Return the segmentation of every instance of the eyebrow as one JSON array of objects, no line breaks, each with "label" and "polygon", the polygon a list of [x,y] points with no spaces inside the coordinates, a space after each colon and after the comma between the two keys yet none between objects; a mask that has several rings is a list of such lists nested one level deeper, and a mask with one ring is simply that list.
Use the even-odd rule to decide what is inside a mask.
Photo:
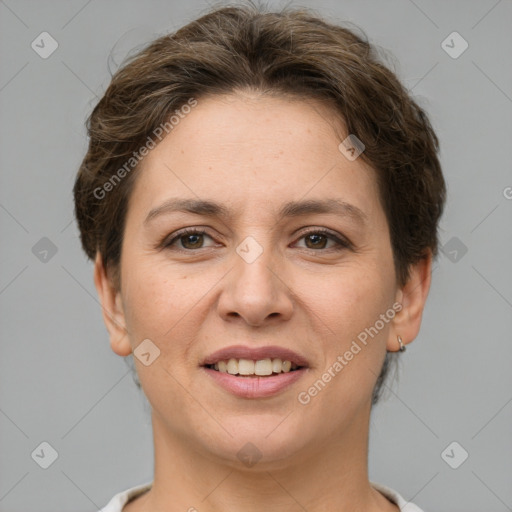
[{"label": "eyebrow", "polygon": [[[285,218],[302,216],[310,214],[335,214],[348,217],[363,225],[368,221],[367,215],[359,208],[354,205],[338,199],[324,199],[318,200],[291,201],[283,205],[277,215],[279,221]],[[205,200],[174,198],[170,198],[150,211],[144,221],[144,226],[157,217],[174,212],[182,212],[211,217],[216,217],[228,219],[232,219],[234,215],[230,209],[223,205],[214,201]]]}]

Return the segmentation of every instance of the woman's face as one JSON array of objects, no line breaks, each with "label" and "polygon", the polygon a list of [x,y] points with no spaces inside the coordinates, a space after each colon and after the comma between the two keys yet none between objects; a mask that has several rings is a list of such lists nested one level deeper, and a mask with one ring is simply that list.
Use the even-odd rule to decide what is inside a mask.
[{"label": "woman's face", "polygon": [[[134,358],[141,383],[153,411],[153,422],[159,434],[188,444],[206,457],[236,462],[250,441],[270,464],[282,458],[312,454],[320,445],[359,434],[368,421],[372,391],[388,348],[396,351],[396,323],[402,312],[394,317],[393,304],[402,300],[402,290],[397,288],[388,225],[380,202],[374,173],[360,158],[350,161],[339,149],[329,110],[318,103],[247,95],[200,98],[197,105],[144,160],[129,202],[121,258],[121,290],[115,300],[117,320],[127,328],[127,337],[110,327],[112,348],[120,355],[127,355],[146,339]],[[271,360],[272,370],[280,348],[295,353],[281,358],[299,361],[304,368],[271,376],[236,376],[203,366],[206,361],[233,359]],[[195,213],[171,209],[172,199],[215,202],[222,210],[208,209]],[[333,212],[289,207],[315,201],[339,203]],[[234,346],[262,351],[257,353],[229,351]],[[269,367],[269,361],[255,365],[265,373]],[[182,234],[184,228],[205,234]],[[214,353],[222,349],[229,349],[218,357]]]}]

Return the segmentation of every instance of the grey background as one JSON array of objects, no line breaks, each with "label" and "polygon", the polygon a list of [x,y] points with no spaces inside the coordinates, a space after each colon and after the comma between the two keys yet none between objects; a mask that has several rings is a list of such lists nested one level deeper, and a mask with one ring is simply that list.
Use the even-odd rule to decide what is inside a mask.
[{"label": "grey background", "polygon": [[[0,306],[1,310],[0,407],[0,511],[93,511],[105,505],[116,492],[152,479],[152,441],[148,404],[134,384],[124,360],[110,350],[92,278],[92,267],[81,251],[72,211],[72,184],[86,146],[84,119],[109,83],[109,75],[132,48],[195,18],[207,8],[205,1],[24,1],[0,0],[0,142]],[[445,250],[434,267],[432,286],[420,335],[402,357],[398,381],[372,413],[370,444],[370,478],[393,488],[427,511],[496,512],[512,510],[512,378],[510,370],[512,347],[512,228],[512,178],[512,65],[512,4],[511,0],[453,1],[333,1],[303,1],[331,20],[356,22],[371,40],[395,55],[395,71],[428,112],[441,141],[441,158],[448,186],[448,206],[441,223],[441,241]],[[42,59],[30,46],[42,31],[48,31],[60,46],[48,59]],[[457,60],[447,55],[440,43],[457,30],[470,46]],[[58,452],[58,459],[47,469],[42,469],[30,455],[45,440]],[[440,455],[455,440],[470,454],[461,466],[453,470]],[[37,241],[46,236],[58,251],[41,262]],[[449,452],[453,461],[461,460],[461,447]]]}]

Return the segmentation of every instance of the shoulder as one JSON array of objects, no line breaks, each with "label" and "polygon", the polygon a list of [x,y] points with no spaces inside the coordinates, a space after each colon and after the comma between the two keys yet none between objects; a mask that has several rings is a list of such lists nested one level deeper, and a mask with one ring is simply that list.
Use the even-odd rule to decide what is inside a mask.
[{"label": "shoulder", "polygon": [[149,482],[133,487],[119,493],[112,497],[112,498],[105,507],[101,508],[99,512],[122,512],[123,507],[130,501],[143,493],[151,488],[153,482]]},{"label": "shoulder", "polygon": [[370,481],[371,486],[382,494],[398,506],[401,512],[425,512],[413,503],[405,500],[399,493],[392,489],[384,485]]}]

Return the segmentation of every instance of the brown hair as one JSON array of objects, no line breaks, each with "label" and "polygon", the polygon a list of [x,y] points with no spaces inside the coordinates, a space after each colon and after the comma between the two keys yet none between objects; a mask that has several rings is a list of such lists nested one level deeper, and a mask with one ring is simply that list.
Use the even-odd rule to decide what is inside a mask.
[{"label": "brown hair", "polygon": [[[78,173],[74,187],[75,212],[83,248],[89,258],[94,259],[98,251],[115,285],[121,287],[119,268],[126,212],[138,165],[138,151],[150,142],[177,110],[204,96],[247,90],[328,101],[350,135],[355,134],[366,146],[360,157],[375,170],[381,200],[388,222],[398,285],[405,284],[409,276],[409,267],[426,256],[429,250],[436,256],[438,251],[437,225],[443,211],[446,193],[445,184],[437,154],[438,140],[425,112],[410,96],[393,72],[380,62],[375,47],[369,44],[367,38],[341,26],[326,22],[310,10],[286,8],[279,12],[268,12],[251,4],[242,6],[217,8],[170,35],[158,38],[129,60],[115,73],[109,86],[87,120],[89,146]],[[388,353],[374,390],[373,403],[377,402],[383,382],[398,353]]]}]

